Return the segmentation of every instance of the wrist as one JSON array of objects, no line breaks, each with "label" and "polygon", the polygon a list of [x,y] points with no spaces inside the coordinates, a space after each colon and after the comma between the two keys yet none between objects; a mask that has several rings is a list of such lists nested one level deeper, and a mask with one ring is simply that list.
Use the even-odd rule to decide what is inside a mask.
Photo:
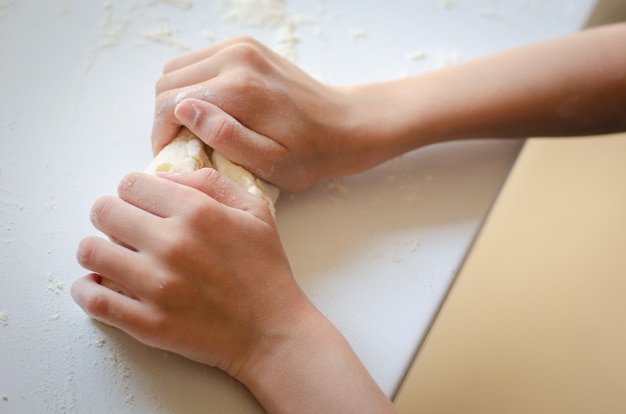
[{"label": "wrist", "polygon": [[296,403],[289,401],[300,398],[297,391],[307,381],[314,386],[316,381],[314,375],[306,372],[306,378],[302,377],[303,366],[311,356],[311,346],[321,340],[315,336],[320,335],[320,326],[321,322],[316,309],[312,306],[308,309],[302,309],[296,312],[292,309],[291,315],[295,317],[293,322],[286,322],[283,327],[263,335],[256,344],[251,354],[246,362],[236,374],[230,373],[250,390],[267,412],[275,413],[280,412],[298,412]]},{"label": "wrist", "polygon": [[343,152],[352,154],[352,172],[362,171],[414,149],[439,141],[441,137],[428,128],[432,112],[426,108],[415,85],[418,81],[417,77],[398,81],[351,86],[342,89],[347,105],[346,115],[344,123],[344,134],[347,149]]},{"label": "wrist", "polygon": [[272,335],[260,342],[245,367],[237,377],[253,394],[269,413],[299,413],[320,412],[365,413],[394,413],[395,409],[389,399],[384,395],[341,334],[311,303],[306,309],[301,309],[293,324],[285,327],[284,331],[277,335]]}]

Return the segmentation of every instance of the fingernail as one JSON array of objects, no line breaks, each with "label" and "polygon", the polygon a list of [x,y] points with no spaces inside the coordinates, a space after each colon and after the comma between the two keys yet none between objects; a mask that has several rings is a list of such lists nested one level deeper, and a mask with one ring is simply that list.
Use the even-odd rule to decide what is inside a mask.
[{"label": "fingernail", "polygon": [[188,126],[193,126],[197,125],[203,115],[203,111],[201,107],[196,103],[183,101],[176,106],[174,113],[178,120],[184,124]]},{"label": "fingernail", "polygon": [[182,103],[178,103],[175,108],[174,113],[174,114],[178,120],[182,122],[183,124],[187,124],[194,119],[192,115],[191,117],[189,112],[190,112],[188,108],[189,105]]}]

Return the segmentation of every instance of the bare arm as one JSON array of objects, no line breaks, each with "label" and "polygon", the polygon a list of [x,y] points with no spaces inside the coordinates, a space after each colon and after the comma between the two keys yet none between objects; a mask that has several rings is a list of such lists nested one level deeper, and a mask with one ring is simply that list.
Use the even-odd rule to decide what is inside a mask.
[{"label": "bare arm", "polygon": [[626,129],[626,23],[599,28],[466,62],[456,66],[396,81],[342,88],[323,85],[252,39],[239,38],[181,57],[169,63],[157,88],[157,104],[153,138],[154,148],[158,149],[171,139],[183,123],[213,147],[263,178],[289,189],[302,188],[320,179],[360,171],[410,150],[432,143],[456,139],[602,133]]},{"label": "bare arm", "polygon": [[[359,135],[368,137],[376,150],[371,152],[371,158],[361,168],[426,144],[449,140],[473,138],[576,135],[615,132],[626,129],[626,29],[626,23],[586,31],[542,43],[481,58],[438,71],[392,82],[354,87],[348,90],[360,104],[354,106],[355,118],[368,120],[359,127],[363,130]],[[385,141],[385,136],[393,138],[393,145]]]}]

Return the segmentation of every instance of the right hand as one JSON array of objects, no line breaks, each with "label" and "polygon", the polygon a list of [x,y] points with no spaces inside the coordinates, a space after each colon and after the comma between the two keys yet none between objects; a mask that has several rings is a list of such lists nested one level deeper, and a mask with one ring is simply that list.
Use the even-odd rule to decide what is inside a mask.
[{"label": "right hand", "polygon": [[264,179],[288,190],[301,189],[320,179],[344,174],[358,170],[358,151],[363,151],[362,143],[351,143],[351,119],[355,119],[347,90],[324,85],[255,40],[245,37],[240,37],[193,52],[173,60],[165,66],[163,75],[157,83],[156,111],[152,136],[153,149],[155,153],[175,137],[181,126],[186,126],[205,142],[231,160]]}]

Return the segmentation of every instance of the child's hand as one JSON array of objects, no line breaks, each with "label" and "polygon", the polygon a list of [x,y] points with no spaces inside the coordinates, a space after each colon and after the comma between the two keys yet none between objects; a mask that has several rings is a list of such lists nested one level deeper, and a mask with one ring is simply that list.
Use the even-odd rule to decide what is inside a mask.
[{"label": "child's hand", "polygon": [[350,142],[353,114],[346,90],[324,85],[253,39],[243,37],[230,40],[183,56],[168,63],[157,85],[156,111],[152,139],[155,153],[172,139],[183,124],[210,146],[216,149],[232,161],[243,166],[258,176],[281,187],[293,190],[302,188],[320,179],[354,171],[358,153],[365,147],[361,141],[358,145]]},{"label": "child's hand", "polygon": [[[123,330],[146,344],[178,353],[196,361],[222,369],[246,385],[268,411],[275,413],[340,412],[345,413],[394,412],[393,406],[378,387],[340,333],[313,305],[296,284],[280,242],[272,217],[265,203],[213,170],[203,169],[188,174],[159,176],[137,173],[128,175],[119,186],[119,198],[110,196],[99,199],[92,209],[92,220],[95,226],[110,237],[111,241],[96,237],[84,238],[77,253],[79,262],[93,273],[77,280],[72,287],[72,294],[77,303],[92,317]],[[105,277],[124,289],[130,296],[125,296],[100,284]]]},{"label": "child's hand", "polygon": [[[80,264],[94,273],[76,281],[72,288],[72,294],[77,303],[92,317],[119,328],[147,344],[181,354],[191,359],[222,369],[237,377],[254,352],[272,347],[268,342],[287,336],[294,325],[301,323],[303,314],[317,312],[295,283],[270,213],[262,200],[249,194],[214,170],[204,169],[189,174],[160,177],[135,172],[124,178],[119,187],[119,197],[104,196],[93,205],[92,220],[96,228],[108,235],[113,242],[97,237],[87,237],[80,244],[77,255]],[[121,295],[99,284],[102,276],[123,287],[132,297]]]}]

